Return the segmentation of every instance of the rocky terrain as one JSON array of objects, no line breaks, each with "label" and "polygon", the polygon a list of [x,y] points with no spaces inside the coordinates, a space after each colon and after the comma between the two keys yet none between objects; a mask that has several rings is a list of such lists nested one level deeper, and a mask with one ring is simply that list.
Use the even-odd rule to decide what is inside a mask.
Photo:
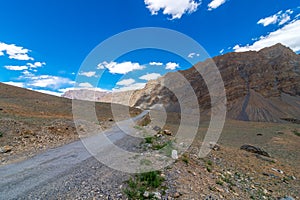
[{"label": "rocky terrain", "polygon": [[[228,118],[249,121],[283,122],[282,118],[298,119],[300,115],[300,56],[296,54],[290,49],[278,43],[277,45],[263,49],[257,52],[253,51],[240,53],[230,53],[216,57],[211,60],[204,61],[187,70],[179,71],[188,81],[194,90],[199,104],[202,111],[209,111],[210,105],[210,98],[206,84],[197,69],[205,69],[209,72],[210,66],[216,65],[220,72],[225,86],[228,105]],[[131,98],[131,105],[139,106],[143,108],[150,108],[157,104],[162,104],[170,111],[180,111],[177,98],[186,98],[183,93],[181,97],[176,97],[173,92],[164,86],[171,85],[174,90],[179,89],[184,93],[186,85],[182,85],[182,82],[176,78],[176,73],[170,73],[154,81],[148,82],[144,89],[140,90],[134,92]]]},{"label": "rocky terrain", "polygon": [[90,101],[95,101],[107,103],[112,103],[126,105],[128,106],[129,104],[130,97],[134,91],[111,92],[107,91],[108,92],[99,91],[91,89],[77,89],[75,90],[70,90],[65,92],[62,96],[63,97],[71,99],[83,100]]},{"label": "rocky terrain", "polygon": [[[137,152],[143,156],[162,151],[164,155],[160,158],[174,160],[172,164],[157,171],[139,174],[129,174],[113,170],[81,151],[77,153],[70,148],[67,156],[63,150],[59,159],[66,160],[76,160],[76,164],[68,163],[64,172],[60,172],[47,181],[47,176],[52,173],[40,173],[46,181],[21,194],[19,199],[185,199],[262,199],[287,200],[300,199],[299,163],[300,129],[299,121],[300,111],[300,78],[299,74],[300,56],[279,44],[257,52],[231,53],[212,59],[220,71],[225,85],[228,104],[228,116],[221,136],[217,143],[211,144],[211,151],[207,157],[199,158],[198,153],[209,124],[209,118],[201,117],[200,126],[191,146],[183,154],[179,153],[176,136],[181,120],[177,98],[173,92],[163,86],[167,83],[184,90],[186,85],[176,81],[176,73],[170,73],[163,77],[149,82],[144,89],[116,96],[116,101],[112,99],[113,93],[100,93],[95,95],[94,91],[86,90],[77,90],[66,93],[65,97],[76,99],[84,99],[89,101],[76,101],[80,107],[96,105],[98,123],[103,129],[107,129],[115,123],[110,104],[92,102],[96,97],[97,101],[112,102],[128,105],[124,100],[131,96],[129,104],[145,108],[150,108],[158,104],[164,105],[168,110],[166,123],[160,126],[154,126],[158,121],[153,120],[153,115],[148,115],[136,124],[134,135],[148,133],[145,139],[132,137],[114,143],[125,150]],[[72,116],[72,100],[65,98],[56,97],[6,85],[0,83],[0,158],[2,169],[9,170],[12,162],[17,164],[13,166],[18,170],[20,161],[39,154],[35,159],[43,158],[51,155],[55,157],[59,149],[50,149],[67,144],[62,149],[78,145],[78,136]],[[194,90],[202,113],[210,116],[210,99],[207,88],[197,68],[206,68],[213,64],[211,60],[207,60],[187,70],[178,72],[186,78]],[[53,169],[52,162],[60,162],[56,158],[38,167],[42,169]],[[83,123],[80,129],[88,135],[93,124]],[[130,108],[131,116],[140,113],[140,109]],[[145,159],[140,165],[148,166],[154,161]],[[29,160],[30,170],[23,173],[36,172]],[[1,188],[0,197],[5,197],[5,187]],[[82,160],[76,159],[81,153],[85,155]],[[26,176],[20,176],[21,180],[26,182]],[[119,119],[125,119],[129,116],[118,116]],[[158,110],[156,116],[164,116]],[[189,104],[192,110],[195,105]],[[185,146],[184,142],[178,145]]]},{"label": "rocky terrain", "polygon": [[[4,164],[17,161],[22,160],[54,147],[60,146],[78,139],[79,136],[75,127],[72,112],[72,101],[67,99],[44,94],[0,83],[0,164]],[[114,124],[113,117],[110,104],[100,103],[96,103],[96,111],[100,127],[106,129],[110,127]],[[93,102],[78,101],[83,106],[94,106]],[[88,132],[89,128],[87,124],[82,124],[82,131]],[[135,115],[141,112],[137,109],[131,109],[131,114]],[[128,116],[118,116],[119,119],[124,119]]]}]

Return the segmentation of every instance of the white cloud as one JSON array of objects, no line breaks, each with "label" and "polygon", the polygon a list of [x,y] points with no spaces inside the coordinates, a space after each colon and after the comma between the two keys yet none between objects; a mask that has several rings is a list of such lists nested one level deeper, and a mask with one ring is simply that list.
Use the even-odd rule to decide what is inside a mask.
[{"label": "white cloud", "polygon": [[274,45],[278,43],[282,43],[284,45],[289,47],[295,51],[295,52],[300,51],[300,34],[299,36],[300,30],[300,20],[296,20],[275,31],[266,36],[262,36],[259,40],[255,42],[251,45],[241,46],[237,45],[233,48],[236,52],[240,52],[252,50],[257,50],[255,51],[262,49],[262,48]]},{"label": "white cloud", "polygon": [[124,79],[116,83],[116,85],[124,86],[128,86],[133,84],[134,82],[135,84],[135,80],[133,79]]},{"label": "white cloud", "polygon": [[210,11],[217,8],[226,2],[226,0],[215,0],[211,1],[208,5],[208,10],[210,10]]},{"label": "white cloud", "polygon": [[162,66],[164,64],[160,62],[150,62],[149,64],[152,66]]},{"label": "white cloud", "polygon": [[6,84],[18,87],[24,87],[24,83],[20,82],[16,82],[10,81],[8,82],[4,82],[2,83]]},{"label": "white cloud", "polygon": [[93,88],[93,87],[90,83],[86,82],[82,82],[84,83],[80,83],[79,82],[78,87],[85,88]]},{"label": "white cloud", "polygon": [[193,53],[195,52],[191,53],[188,55],[188,59],[189,58],[199,57],[201,55],[198,53]]},{"label": "white cloud", "polygon": [[262,24],[264,26],[268,26],[272,24],[278,24],[280,26],[285,24],[291,20],[291,19],[290,15],[293,14],[293,11],[289,9],[284,12],[282,11],[280,11],[273,15],[259,20],[257,23],[258,24]]},{"label": "white cloud", "polygon": [[42,93],[51,95],[60,97],[63,93],[59,92],[52,91],[48,90],[39,90],[33,89],[34,91]]},{"label": "white cloud", "polygon": [[34,60],[33,58],[28,55],[28,53],[31,51],[25,48],[20,46],[16,46],[15,44],[6,44],[2,42],[0,42],[0,56],[3,56],[4,54],[4,52],[8,55],[10,59],[23,60]]},{"label": "white cloud", "polygon": [[26,70],[29,68],[26,66],[4,66],[6,69],[14,71],[19,71]]},{"label": "white cloud", "polygon": [[42,75],[38,76],[30,76],[25,78],[29,81],[26,84],[29,86],[33,87],[44,88],[50,88],[54,90],[56,90],[66,85],[73,85],[74,83],[75,82],[67,78],[55,76],[49,75]]},{"label": "white cloud", "polygon": [[182,15],[187,13],[190,14],[196,11],[198,7],[201,3],[201,1],[189,0],[143,0],[146,5],[146,6],[150,11],[152,15],[157,15],[160,10],[162,10],[163,14],[166,15],[172,15],[171,20],[175,19],[179,19],[183,16]]},{"label": "white cloud", "polygon": [[139,78],[139,79],[149,81],[150,80],[154,80],[160,77],[161,77],[161,75],[157,73],[152,73],[144,75],[140,77]]},{"label": "white cloud", "polygon": [[280,26],[287,23],[287,22],[291,20],[290,16],[286,14],[282,15],[282,17],[279,23]]},{"label": "white cloud", "polygon": [[127,74],[129,72],[136,70],[141,70],[145,68],[145,66],[138,64],[140,63],[125,62],[121,63],[111,62],[110,63],[106,62],[103,62],[98,65],[98,69],[108,69],[110,73],[115,74]]},{"label": "white cloud", "polygon": [[123,87],[119,88],[115,88],[112,90],[118,92],[121,91],[127,91],[140,89],[145,88],[143,87],[147,84],[145,83],[136,83]]},{"label": "white cloud", "polygon": [[88,72],[83,72],[79,73],[79,75],[89,77],[95,77],[96,76],[96,72],[94,71],[90,71]]},{"label": "white cloud", "polygon": [[221,54],[223,54],[225,50],[224,49],[220,50],[219,54],[220,53]]},{"label": "white cloud", "polygon": [[174,69],[179,68],[179,64],[178,63],[174,63],[170,62],[166,64],[166,68],[164,69],[171,70],[176,70]]},{"label": "white cloud", "polygon": [[278,19],[277,15],[275,15],[261,19],[256,23],[258,24],[262,24],[264,26],[268,26],[268,25],[277,23]]},{"label": "white cloud", "polygon": [[35,62],[34,64],[30,63],[27,63],[27,67],[28,66],[31,68],[36,68],[41,67],[47,64],[44,62]]}]

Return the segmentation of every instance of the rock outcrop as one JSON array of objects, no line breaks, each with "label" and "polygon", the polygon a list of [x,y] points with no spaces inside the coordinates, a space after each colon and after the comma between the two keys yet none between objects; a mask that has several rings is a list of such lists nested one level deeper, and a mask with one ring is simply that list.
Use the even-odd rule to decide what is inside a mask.
[{"label": "rock outcrop", "polygon": [[[295,53],[290,49],[280,44],[265,48],[257,52],[253,51],[238,53],[231,53],[213,58],[213,60],[220,72],[226,89],[228,117],[235,119],[247,121],[262,121],[277,122],[282,121],[281,118],[299,118],[300,114],[300,56]],[[149,82],[144,89],[140,90],[134,92],[131,98],[131,105],[138,106],[146,109],[155,107],[157,105],[163,105],[167,110],[176,112],[180,111],[180,107],[178,103],[177,96],[171,91],[181,88],[181,91],[185,91],[186,84],[176,78],[176,73],[169,73],[163,77]],[[187,70],[179,71],[186,79],[188,83],[193,89],[198,99],[198,103],[202,112],[208,113],[211,107],[210,102],[210,96],[206,85],[202,77],[197,70],[204,67],[208,67],[214,63],[210,59],[199,63]],[[164,87],[165,84],[173,85],[171,89]],[[187,98],[186,103],[189,104],[188,97],[183,95],[179,98]]]}]

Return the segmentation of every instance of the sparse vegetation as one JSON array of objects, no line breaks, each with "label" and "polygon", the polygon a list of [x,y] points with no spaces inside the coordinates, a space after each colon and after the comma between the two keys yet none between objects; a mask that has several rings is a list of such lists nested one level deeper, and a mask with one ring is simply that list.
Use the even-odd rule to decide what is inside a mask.
[{"label": "sparse vegetation", "polygon": [[295,129],[292,131],[295,135],[300,137],[300,132],[297,130]]},{"label": "sparse vegetation", "polygon": [[128,186],[124,191],[124,192],[130,200],[131,199],[152,199],[154,195],[150,193],[148,198],[147,196],[147,198],[142,195],[146,192],[144,191],[150,191],[158,188],[161,187],[162,183],[164,180],[163,176],[162,178],[159,171],[153,171],[149,172],[143,173],[137,175],[133,178],[130,178],[127,182],[127,186]]},{"label": "sparse vegetation", "polygon": [[144,129],[140,126],[137,125],[133,127],[138,130],[142,130]]},{"label": "sparse vegetation", "polygon": [[223,186],[224,182],[222,180],[218,179],[216,182],[216,184]]},{"label": "sparse vegetation", "polygon": [[145,139],[145,143],[150,144],[152,144],[154,139],[153,137],[146,137]]},{"label": "sparse vegetation", "polygon": [[183,154],[181,158],[181,159],[187,166],[189,163],[189,159],[187,155],[185,154]]},{"label": "sparse vegetation", "polygon": [[0,133],[0,137],[3,137],[3,133],[1,131]]}]

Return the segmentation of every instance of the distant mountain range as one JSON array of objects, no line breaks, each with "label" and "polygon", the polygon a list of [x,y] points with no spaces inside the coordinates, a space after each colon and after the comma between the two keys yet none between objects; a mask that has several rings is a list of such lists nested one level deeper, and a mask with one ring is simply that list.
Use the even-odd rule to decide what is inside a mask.
[{"label": "distant mountain range", "polygon": [[[290,49],[280,44],[263,49],[257,52],[253,51],[238,53],[230,53],[212,58],[220,72],[226,89],[228,118],[246,121],[256,121],[279,122],[284,118],[293,119],[300,119],[300,56],[295,53]],[[115,94],[112,101],[112,93],[103,92],[89,93],[92,91],[80,90],[68,91],[63,96],[68,98],[83,99],[88,100],[87,96],[95,95],[97,101],[119,103],[148,109],[158,104],[163,105],[169,111],[179,112],[180,108],[177,98],[172,91],[164,87],[165,83],[172,86],[172,88],[180,88],[183,92],[186,85],[174,78],[177,72],[173,73],[169,73],[164,76],[152,81],[149,81],[144,88],[140,90],[124,92]],[[213,64],[212,60],[208,59],[187,70],[179,71],[186,79],[194,91],[197,97],[201,112],[209,114],[210,108],[210,98],[207,86],[197,69],[208,67]]]}]

